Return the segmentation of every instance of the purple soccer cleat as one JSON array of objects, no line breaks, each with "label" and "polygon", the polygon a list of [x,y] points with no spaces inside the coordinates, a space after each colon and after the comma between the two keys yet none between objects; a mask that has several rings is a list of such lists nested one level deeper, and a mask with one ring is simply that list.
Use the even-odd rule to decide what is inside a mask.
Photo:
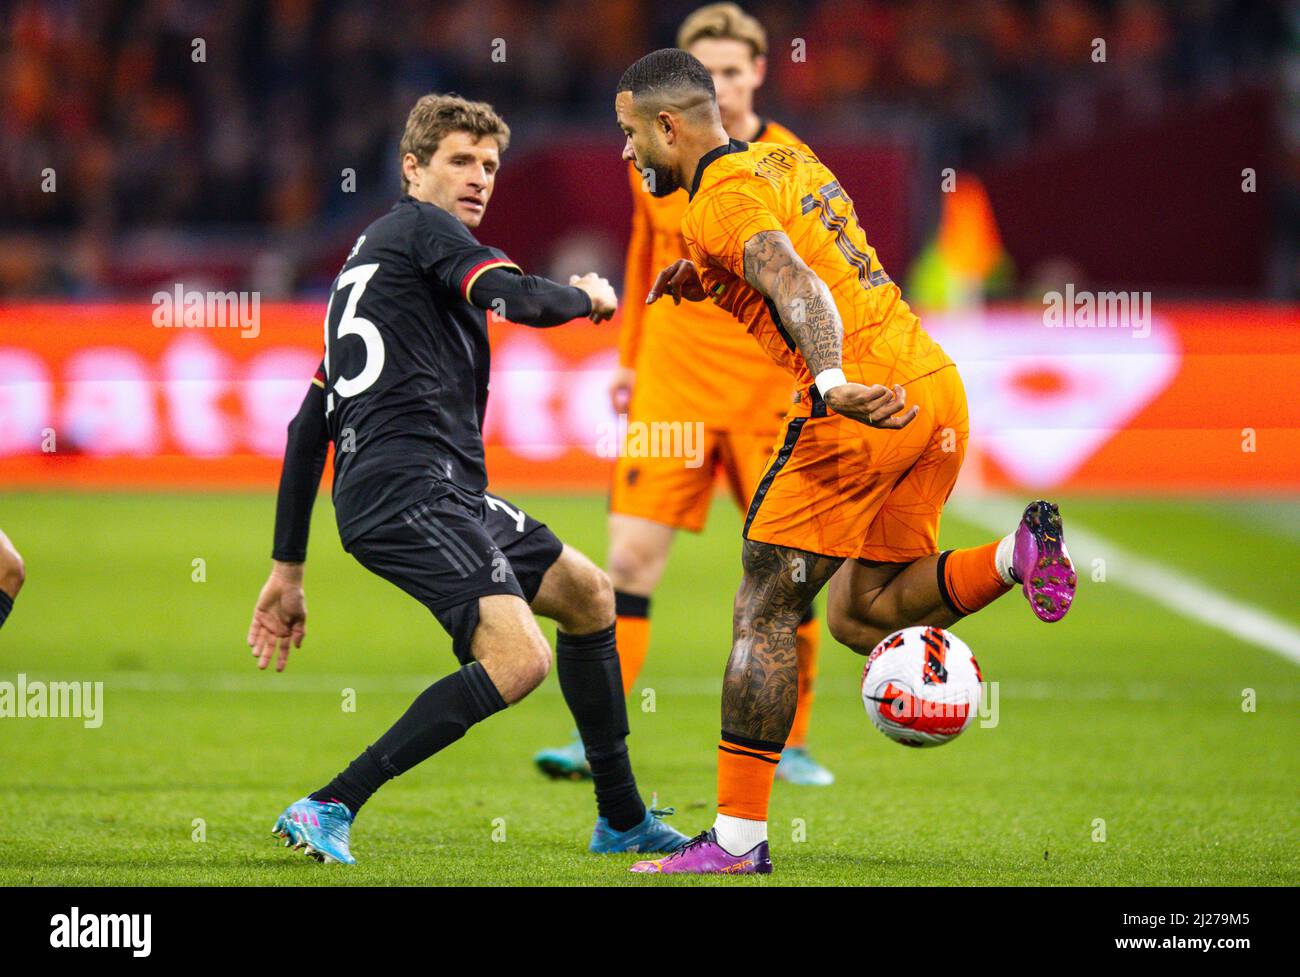
[{"label": "purple soccer cleat", "polygon": [[1074,599],[1077,577],[1064,542],[1062,522],[1058,506],[1042,499],[1029,504],[1016,531],[1012,570],[1036,616],[1044,622],[1056,622],[1066,615]]},{"label": "purple soccer cleat", "polygon": [[771,874],[772,868],[768,843],[764,840],[744,855],[734,856],[724,850],[717,842],[714,830],[710,829],[697,836],[677,851],[663,858],[635,862],[629,871],[637,873],[678,874]]}]

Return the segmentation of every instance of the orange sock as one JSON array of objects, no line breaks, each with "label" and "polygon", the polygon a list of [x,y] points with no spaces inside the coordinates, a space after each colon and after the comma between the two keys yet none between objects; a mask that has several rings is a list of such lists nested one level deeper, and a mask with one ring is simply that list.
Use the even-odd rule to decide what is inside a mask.
[{"label": "orange sock", "polygon": [[616,609],[616,638],[625,697],[629,694],[636,683],[648,652],[650,631],[649,610],[650,598],[616,591],[615,597]]},{"label": "orange sock", "polygon": [[815,681],[817,673],[820,638],[820,624],[815,617],[800,623],[796,633],[796,650],[798,662],[798,694],[796,710],[786,745],[790,747],[801,747],[805,745],[813,700],[815,696]]},{"label": "orange sock", "polygon": [[946,551],[939,556],[938,577],[941,594],[948,605],[959,614],[966,615],[976,612],[1010,590],[1012,585],[1005,583],[997,569],[995,556],[1000,542],[994,542],[979,547]]},{"label": "orange sock", "polygon": [[718,750],[718,813],[754,821],[766,821],[775,771],[783,748],[783,744],[747,739],[723,731]]}]

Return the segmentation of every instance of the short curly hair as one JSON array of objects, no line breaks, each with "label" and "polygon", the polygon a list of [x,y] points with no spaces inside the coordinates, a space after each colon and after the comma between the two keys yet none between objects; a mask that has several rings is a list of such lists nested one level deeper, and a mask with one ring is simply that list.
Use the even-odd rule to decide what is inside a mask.
[{"label": "short curly hair", "polygon": [[711,74],[700,61],[688,53],[678,48],[664,48],[652,52],[642,57],[626,70],[619,81],[616,92],[630,91],[635,99],[647,95],[659,95],[677,92],[692,92],[707,96],[711,100],[716,100],[716,93]]},{"label": "short curly hair", "polygon": [[[490,136],[496,139],[500,153],[504,153],[509,144],[510,129],[489,103],[469,101],[455,94],[426,94],[419,99],[409,113],[399,148],[399,163],[410,152],[423,164],[428,162],[436,152],[443,137],[451,132],[466,132],[478,138]],[[408,182],[403,172],[401,177],[402,191],[408,190]]]}]

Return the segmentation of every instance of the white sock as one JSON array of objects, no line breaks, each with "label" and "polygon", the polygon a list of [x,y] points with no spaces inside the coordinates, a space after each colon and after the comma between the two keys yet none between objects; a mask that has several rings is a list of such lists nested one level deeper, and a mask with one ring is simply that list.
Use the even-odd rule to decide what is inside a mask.
[{"label": "white sock", "polygon": [[760,843],[767,840],[767,822],[740,818],[719,813],[716,818],[714,828],[718,844],[731,855],[738,856],[746,854]]},{"label": "white sock", "polygon": [[995,556],[996,569],[1004,583],[1011,585],[1018,582],[1013,574],[1013,561],[1016,532],[1012,532],[1000,540]]}]

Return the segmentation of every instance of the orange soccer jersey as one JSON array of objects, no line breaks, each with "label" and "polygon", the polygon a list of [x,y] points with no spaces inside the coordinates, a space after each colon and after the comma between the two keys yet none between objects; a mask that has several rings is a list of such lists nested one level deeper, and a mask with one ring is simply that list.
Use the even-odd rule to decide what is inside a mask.
[{"label": "orange soccer jersey", "polygon": [[[753,343],[731,316],[707,303],[674,303],[665,300],[646,307],[643,300],[659,271],[688,254],[680,229],[689,198],[683,189],[664,197],[654,197],[644,189],[640,172],[629,165],[628,173],[633,195],[633,221],[625,272],[625,299],[620,344],[620,365],[636,368],[638,374],[631,413],[644,420],[699,421],[712,430],[743,432],[774,432],[789,407],[794,386]],[[765,122],[759,134],[763,140],[784,145],[800,145],[793,133],[776,123]]]},{"label": "orange soccer jersey", "polygon": [[[768,356],[786,370],[800,391],[752,501],[744,527],[747,538],[824,554],[886,562],[906,562],[937,551],[938,516],[953,486],[963,458],[968,431],[965,396],[952,361],[925,332],[882,267],[859,225],[849,197],[808,147],[731,141],[699,161],[681,231],[712,301],[742,322]],[[763,231],[784,231],[801,258],[829,288],[843,325],[842,366],[847,380],[865,384],[902,384],[922,412],[902,431],[874,429],[828,412],[812,384],[814,379],[774,306],[744,279],[744,248],[752,237]]]},{"label": "orange soccer jersey", "polygon": [[[692,532],[703,529],[711,503],[717,473],[720,469],[739,508],[746,509],[765,466],[772,441],[790,407],[794,388],[790,376],[763,353],[731,315],[709,303],[643,302],[657,272],[688,255],[679,226],[688,201],[684,189],[662,198],[647,193],[638,170],[628,167],[634,202],[632,232],[626,267],[620,363],[637,371],[628,423],[689,425],[701,434],[696,456],[687,463],[680,457],[620,457],[613,473],[610,506],[613,513],[640,517]],[[776,123],[764,123],[761,137],[782,144],[798,145],[797,137]]]}]

